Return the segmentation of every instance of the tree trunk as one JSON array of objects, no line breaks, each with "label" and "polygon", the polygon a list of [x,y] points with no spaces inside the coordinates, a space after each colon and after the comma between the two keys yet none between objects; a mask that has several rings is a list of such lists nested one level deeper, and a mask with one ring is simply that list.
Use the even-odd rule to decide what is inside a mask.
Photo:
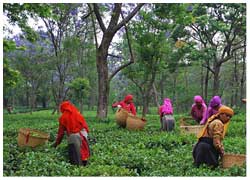
[{"label": "tree trunk", "polygon": [[7,108],[8,106],[8,101],[9,99],[5,97],[3,97],[3,102],[4,108]]},{"label": "tree trunk", "polygon": [[47,101],[45,96],[43,96],[42,99],[42,106],[43,108],[47,108]]},{"label": "tree trunk", "polygon": [[173,83],[173,102],[175,102],[176,106],[176,110],[178,113],[178,107],[179,109],[177,98],[176,88],[177,84],[177,79],[178,69],[177,69],[174,76]]},{"label": "tree trunk", "polygon": [[220,64],[216,64],[214,70],[214,74],[213,89],[213,96],[218,95],[220,94],[218,94],[219,92],[219,78],[220,68]]},{"label": "tree trunk", "polygon": [[239,88],[238,84],[239,86],[238,81],[238,70],[237,72],[238,67],[237,64],[238,66],[237,61],[237,56],[235,52],[234,70],[234,77],[233,81],[234,87],[233,85],[234,89],[233,87],[234,90],[233,99],[232,105],[236,105],[237,106],[239,101],[238,96],[238,86]]},{"label": "tree trunk", "polygon": [[209,69],[206,69],[205,83],[204,92],[204,98],[205,102],[209,103],[208,100],[208,89],[209,75]]},{"label": "tree trunk", "polygon": [[[108,81],[108,68],[106,59],[107,57],[107,49],[103,48],[99,48],[97,52],[97,58],[96,64],[97,64],[98,82],[98,100],[97,117],[101,119],[102,119],[107,117],[108,109],[109,90],[109,87],[110,85]],[[106,49],[104,50],[101,49]]]},{"label": "tree trunk", "polygon": [[89,99],[88,110],[93,110],[94,106],[96,102],[96,98],[95,100],[96,96],[96,91],[95,93],[94,88],[91,88],[90,96]]},{"label": "tree trunk", "polygon": [[30,101],[30,113],[31,115],[34,110],[35,108],[35,100],[36,98],[35,91],[32,86]]},{"label": "tree trunk", "polygon": [[201,82],[200,80],[201,84],[201,92],[200,93],[203,98],[204,98],[204,69],[202,65],[201,67]]},{"label": "tree trunk", "polygon": [[167,75],[162,75],[159,83],[160,88],[159,86],[160,90],[160,94],[161,102],[164,98],[164,87],[165,83],[163,82],[165,82],[167,77],[165,76]]},{"label": "tree trunk", "polygon": [[158,94],[157,90],[155,86],[155,84],[153,84],[153,88],[154,98],[155,104],[159,109],[160,105],[158,98]]},{"label": "tree trunk", "polygon": [[[112,11],[112,13],[110,21],[107,28],[106,27],[100,12],[99,9],[98,4],[93,4],[93,8],[97,20],[103,33],[103,34],[100,46],[98,48],[97,40],[95,37],[97,52],[96,57],[96,61],[98,77],[98,102],[97,117],[101,119],[105,118],[107,117],[108,109],[108,105],[110,80],[111,80],[113,76],[123,68],[127,66],[122,66],[115,71],[116,73],[112,73],[110,77],[109,76],[107,61],[108,50],[111,42],[115,34],[118,30],[124,26],[126,30],[126,25],[140,9],[143,5],[144,4],[138,4],[131,13],[129,13],[126,17],[122,17],[123,20],[119,23],[118,23],[120,15],[121,15],[122,11],[122,4],[120,3],[116,3]],[[90,4],[89,3],[89,7],[92,12],[92,5]],[[96,35],[95,26],[94,28],[95,35]],[[93,15],[92,17],[92,23],[93,21]],[[131,64],[131,62],[128,64],[127,65]]]},{"label": "tree trunk", "polygon": [[[246,76],[245,78],[246,72],[246,48],[244,50],[243,57],[242,57],[243,59],[242,72],[240,86],[240,95],[241,99],[246,98],[245,95],[245,87],[244,89],[245,80]],[[241,108],[243,104],[244,103],[241,103]]]},{"label": "tree trunk", "polygon": [[142,117],[145,117],[148,112],[149,99],[149,95],[148,94],[150,93],[146,92],[143,96],[143,104]]}]

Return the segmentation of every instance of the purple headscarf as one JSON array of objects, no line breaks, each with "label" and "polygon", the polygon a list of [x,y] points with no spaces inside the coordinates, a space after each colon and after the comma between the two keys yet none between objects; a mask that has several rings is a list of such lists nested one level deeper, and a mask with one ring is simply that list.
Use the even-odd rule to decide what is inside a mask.
[{"label": "purple headscarf", "polygon": [[221,98],[218,96],[214,96],[210,101],[209,107],[215,108],[216,107],[220,105],[221,107]]},{"label": "purple headscarf", "polygon": [[222,106],[221,102],[221,98],[218,96],[214,96],[210,101],[206,116],[206,120],[207,119],[218,112],[219,107],[220,107]]},{"label": "purple headscarf", "polygon": [[163,104],[161,109],[161,113],[166,114],[173,114],[173,110],[171,100],[169,98],[165,98],[164,100],[164,104]]}]

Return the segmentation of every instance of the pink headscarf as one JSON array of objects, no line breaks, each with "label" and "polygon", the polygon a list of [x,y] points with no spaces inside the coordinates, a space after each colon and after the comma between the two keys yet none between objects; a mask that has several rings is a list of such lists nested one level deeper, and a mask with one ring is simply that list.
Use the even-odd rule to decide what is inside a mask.
[{"label": "pink headscarf", "polygon": [[169,98],[165,98],[164,100],[164,104],[163,104],[161,109],[161,113],[166,114],[173,114],[173,110],[171,100]]},{"label": "pink headscarf", "polygon": [[197,103],[204,103],[204,101],[200,95],[196,95],[195,97],[194,95],[194,102]]},{"label": "pink headscarf", "polygon": [[[206,120],[206,115],[207,107],[203,99],[200,95],[196,95],[195,97],[194,95],[194,104],[192,105],[191,114],[194,119],[201,124],[205,124]],[[196,103],[201,103],[201,107],[199,109]]]}]

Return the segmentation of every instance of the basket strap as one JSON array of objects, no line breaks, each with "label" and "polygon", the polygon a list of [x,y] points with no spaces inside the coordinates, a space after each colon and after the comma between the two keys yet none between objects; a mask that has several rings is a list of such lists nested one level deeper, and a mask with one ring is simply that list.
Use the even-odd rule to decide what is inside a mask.
[{"label": "basket strap", "polygon": [[30,131],[29,130],[26,136],[26,142],[25,140],[26,144],[27,144],[29,140],[30,135]]}]

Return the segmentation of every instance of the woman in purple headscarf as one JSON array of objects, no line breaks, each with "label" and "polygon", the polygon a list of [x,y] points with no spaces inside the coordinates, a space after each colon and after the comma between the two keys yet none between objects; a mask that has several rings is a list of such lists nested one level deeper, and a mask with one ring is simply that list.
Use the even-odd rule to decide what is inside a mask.
[{"label": "woman in purple headscarf", "polygon": [[173,130],[175,122],[174,121],[173,113],[173,109],[171,101],[169,98],[165,98],[162,107],[161,105],[158,112],[160,116],[161,128],[161,130],[165,130],[169,131]]},{"label": "woman in purple headscarf", "polygon": [[192,105],[191,114],[194,120],[199,123],[201,124],[205,124],[206,120],[206,115],[207,107],[202,97],[198,95],[194,96],[194,104]]},{"label": "woman in purple headscarf", "polygon": [[206,122],[207,120],[207,119],[211,117],[213,115],[217,113],[219,109],[222,105],[221,103],[221,99],[220,96],[214,96],[210,101],[209,106],[206,113]]}]

